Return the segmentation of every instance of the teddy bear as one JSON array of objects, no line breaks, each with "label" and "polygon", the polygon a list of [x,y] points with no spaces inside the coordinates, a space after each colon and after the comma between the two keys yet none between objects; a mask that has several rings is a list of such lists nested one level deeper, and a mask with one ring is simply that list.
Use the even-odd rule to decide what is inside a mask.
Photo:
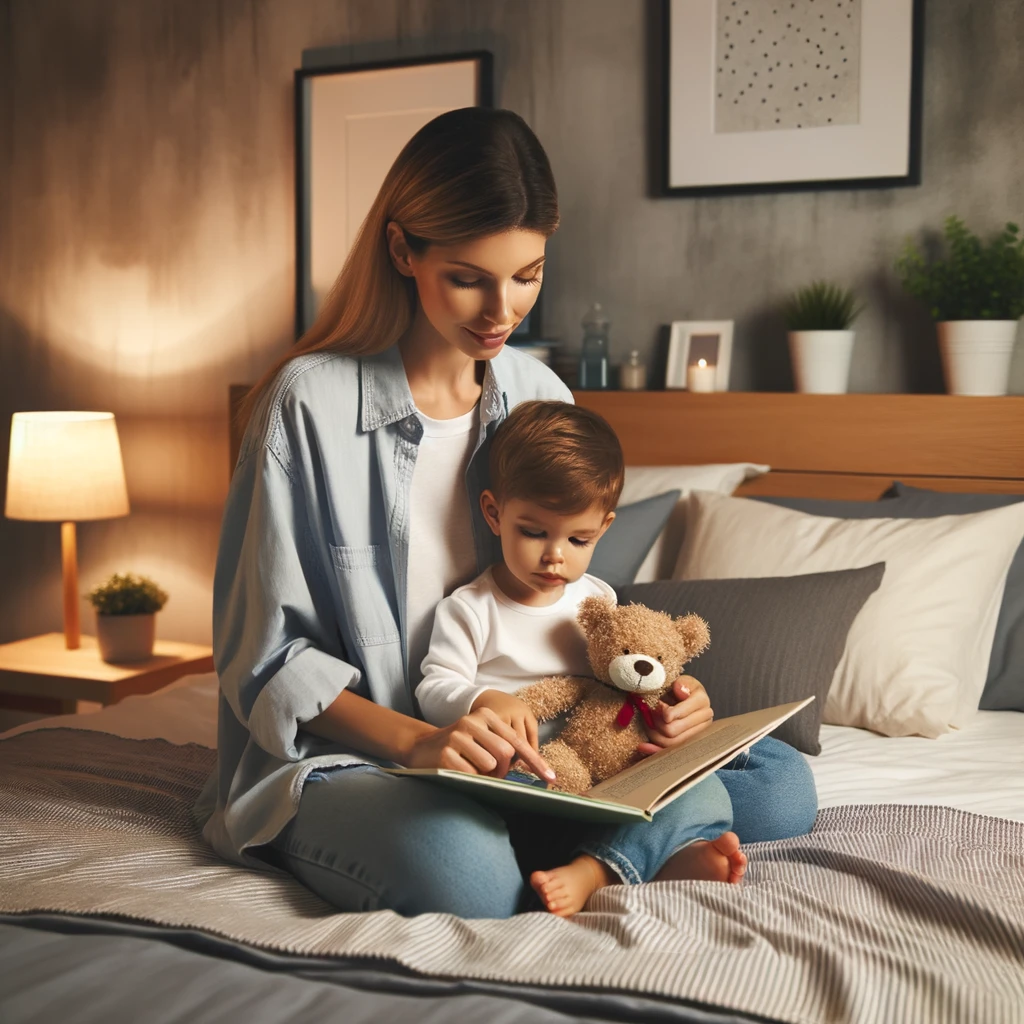
[{"label": "teddy bear", "polygon": [[516,694],[542,722],[569,711],[567,722],[558,738],[541,746],[540,752],[558,776],[552,787],[579,795],[640,759],[636,746],[649,738],[644,726],[654,725],[653,711],[688,663],[710,644],[709,626],[701,617],[691,614],[676,618],[639,604],[619,606],[607,598],[589,597],[581,603],[577,618],[587,642],[588,657],[595,678],[560,676],[547,678],[523,688]]}]

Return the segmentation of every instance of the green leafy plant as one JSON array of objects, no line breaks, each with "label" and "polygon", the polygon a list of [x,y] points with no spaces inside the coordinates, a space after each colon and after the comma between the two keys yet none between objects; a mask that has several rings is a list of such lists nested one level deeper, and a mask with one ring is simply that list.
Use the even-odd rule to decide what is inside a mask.
[{"label": "green leafy plant", "polygon": [[99,615],[117,616],[151,614],[160,610],[168,599],[168,595],[150,578],[129,573],[121,574],[115,573],[104,582],[91,590],[88,595],[89,600]]},{"label": "green leafy plant", "polygon": [[785,305],[785,316],[788,328],[792,331],[831,330],[847,330],[863,308],[857,301],[853,291],[825,281],[817,281],[793,293]]},{"label": "green leafy plant", "polygon": [[925,303],[935,321],[968,320],[1015,320],[1024,315],[1024,241],[1016,224],[1010,223],[986,245],[959,217],[949,216],[944,223],[945,255],[933,254],[929,260],[912,239],[908,239],[896,263],[896,269],[907,292]]}]

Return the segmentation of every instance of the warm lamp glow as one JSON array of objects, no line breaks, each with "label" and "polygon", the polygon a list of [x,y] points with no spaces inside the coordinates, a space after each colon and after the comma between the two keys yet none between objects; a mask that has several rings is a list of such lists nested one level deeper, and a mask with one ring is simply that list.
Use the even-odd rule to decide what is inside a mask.
[{"label": "warm lamp glow", "polygon": [[35,412],[13,414],[12,421],[5,514],[10,519],[61,521],[64,628],[66,648],[75,650],[81,645],[78,602],[76,521],[126,516],[130,511],[117,431],[112,412]]},{"label": "warm lamp glow", "polygon": [[57,521],[79,521],[127,516],[129,507],[119,441],[113,414],[104,412],[36,412],[13,414],[5,514],[11,519]]}]

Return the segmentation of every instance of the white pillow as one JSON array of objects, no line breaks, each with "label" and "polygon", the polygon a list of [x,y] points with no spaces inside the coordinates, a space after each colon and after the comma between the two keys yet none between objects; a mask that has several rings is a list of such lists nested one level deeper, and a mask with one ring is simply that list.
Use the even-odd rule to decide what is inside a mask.
[{"label": "white pillow", "polygon": [[[623,492],[619,504],[625,505],[675,489],[681,490],[684,498],[689,491],[698,490],[730,495],[746,480],[768,472],[769,466],[750,463],[660,466],[626,466]],[[685,526],[685,503],[680,501],[639,569],[634,582],[649,582],[660,579],[669,579],[678,557]]]},{"label": "white pillow", "polygon": [[[1024,503],[978,513],[917,520],[883,519],[849,520],[815,516],[746,499],[695,492],[687,501],[686,535],[675,574],[676,579],[783,576],[862,567],[884,560],[887,566],[880,588],[870,596],[852,625],[824,710],[825,723],[868,728],[890,736],[915,735],[935,737],[967,722],[975,713],[984,685],[1006,573],[1024,534]],[[718,636],[715,643],[729,643],[728,637]]]}]

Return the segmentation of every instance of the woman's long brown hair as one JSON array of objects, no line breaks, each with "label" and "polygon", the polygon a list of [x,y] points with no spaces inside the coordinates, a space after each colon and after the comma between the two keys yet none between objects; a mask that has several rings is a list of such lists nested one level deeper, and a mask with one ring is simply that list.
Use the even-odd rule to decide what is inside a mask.
[{"label": "woman's long brown hair", "polygon": [[372,355],[393,346],[410,326],[417,308],[416,281],[397,272],[389,255],[386,230],[392,220],[402,228],[411,250],[420,255],[432,244],[451,245],[522,227],[549,236],[558,226],[557,192],[548,159],[538,139],[522,118],[508,110],[471,107],[448,111],[429,122],[405,145],[389,171],[338,276],[312,326],[259,380],[239,410],[244,423],[264,391],[287,362],[300,355],[328,350],[350,355]]}]

